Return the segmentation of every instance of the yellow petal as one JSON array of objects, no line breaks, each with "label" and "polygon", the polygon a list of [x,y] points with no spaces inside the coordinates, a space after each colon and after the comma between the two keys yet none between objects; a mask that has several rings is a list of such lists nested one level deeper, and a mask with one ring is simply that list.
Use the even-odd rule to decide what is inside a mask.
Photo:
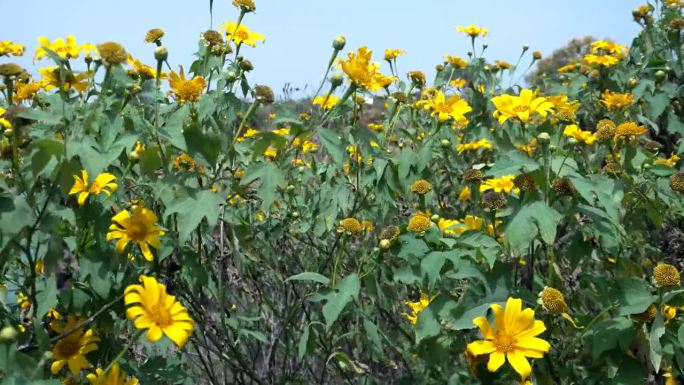
[{"label": "yellow petal", "polygon": [[531,367],[527,359],[523,355],[518,352],[514,352],[512,353],[507,353],[506,357],[513,368],[523,379],[527,378],[531,373]]},{"label": "yellow petal", "polygon": [[505,356],[503,353],[497,352],[496,351],[492,353],[491,352],[487,366],[487,368],[490,372],[494,372],[497,370],[504,364],[505,360]]}]

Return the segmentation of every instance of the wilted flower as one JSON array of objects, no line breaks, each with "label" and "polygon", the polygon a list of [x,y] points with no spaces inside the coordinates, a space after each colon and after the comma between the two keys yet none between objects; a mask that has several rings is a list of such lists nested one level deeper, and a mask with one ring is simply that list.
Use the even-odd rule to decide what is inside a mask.
[{"label": "wilted flower", "polygon": [[616,131],[615,138],[624,137],[631,137],[635,136],[642,135],[648,132],[647,128],[643,126],[639,126],[636,122],[625,122],[617,126]]},{"label": "wilted flower", "polygon": [[163,30],[158,28],[153,28],[155,29],[151,29],[146,33],[145,38],[145,42],[150,43],[155,43],[160,44],[162,38],[165,34]]},{"label": "wilted flower", "polygon": [[128,55],[124,47],[120,43],[110,41],[98,45],[97,47],[99,54],[102,59],[105,66],[109,67],[120,64],[124,63],[127,59]]}]

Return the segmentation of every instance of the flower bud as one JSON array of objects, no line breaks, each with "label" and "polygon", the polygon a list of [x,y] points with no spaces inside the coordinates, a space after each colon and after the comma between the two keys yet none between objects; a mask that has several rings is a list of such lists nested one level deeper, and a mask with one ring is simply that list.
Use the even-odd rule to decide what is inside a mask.
[{"label": "flower bud", "polygon": [[663,70],[658,70],[657,72],[656,70],[655,76],[657,81],[661,81],[665,78],[666,74]]},{"label": "flower bud", "polygon": [[0,342],[7,343],[11,343],[16,341],[18,333],[16,329],[14,327],[10,326],[6,326],[0,330]]},{"label": "flower bud", "polygon": [[522,51],[527,51],[529,49],[529,45],[528,44],[524,44],[522,48],[524,50]]},{"label": "flower bud", "polygon": [[340,73],[336,73],[331,77],[330,81],[333,87],[337,87],[341,85],[343,82],[344,78],[342,74]]},{"label": "flower bud", "polygon": [[542,143],[548,143],[550,140],[550,135],[546,132],[541,132],[537,137],[538,141]]},{"label": "flower bud", "polygon": [[344,48],[346,44],[346,40],[344,36],[340,35],[338,35],[338,36],[334,38],[332,45],[334,49],[339,51],[343,49],[345,49]]},{"label": "flower bud", "polygon": [[239,62],[239,68],[246,72],[252,71],[254,68],[254,67],[251,61],[246,59],[245,59]]},{"label": "flower bud", "polygon": [[168,51],[166,47],[164,46],[160,46],[156,47],[154,52],[154,56],[157,61],[166,61],[168,57]]},{"label": "flower bud", "polygon": [[442,139],[440,145],[444,148],[448,148],[450,145],[451,144],[449,140],[447,139]]},{"label": "flower bud", "polygon": [[391,243],[389,239],[381,239],[379,243],[381,249],[385,250],[389,249]]}]

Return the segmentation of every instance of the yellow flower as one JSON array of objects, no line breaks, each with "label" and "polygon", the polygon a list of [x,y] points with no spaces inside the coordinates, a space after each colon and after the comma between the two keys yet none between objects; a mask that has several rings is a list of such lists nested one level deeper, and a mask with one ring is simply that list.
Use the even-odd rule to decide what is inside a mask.
[{"label": "yellow flower", "polygon": [[113,182],[117,179],[112,173],[100,173],[89,187],[88,174],[84,168],[81,173],[81,178],[77,175],[73,175],[74,180],[74,184],[69,192],[69,195],[79,194],[77,199],[79,206],[83,206],[86,200],[90,194],[99,195],[97,194],[104,193],[109,197],[111,193],[117,191],[118,185]]},{"label": "yellow flower", "polygon": [[542,320],[534,320],[534,311],[529,308],[522,310],[522,300],[515,298],[509,298],[504,309],[498,304],[492,304],[491,308],[494,313],[494,325],[490,324],[485,317],[477,317],[472,322],[479,327],[484,340],[472,342],[467,345],[467,351],[474,356],[489,355],[489,359],[487,367],[490,372],[495,372],[507,361],[524,380],[531,374],[531,366],[526,357],[535,358],[542,358],[544,354],[552,348],[548,342],[536,336],[544,332],[546,328]]},{"label": "yellow flower", "polygon": [[221,25],[221,27],[226,32],[228,40],[234,41],[236,45],[246,44],[256,48],[257,41],[265,41],[265,36],[253,31],[250,31],[249,28],[242,24],[238,25],[234,22],[227,22]]},{"label": "yellow flower", "polygon": [[263,155],[268,158],[272,160],[276,158],[277,156],[277,151],[274,147],[270,146],[264,151]]},{"label": "yellow flower", "polygon": [[[39,83],[44,90],[48,91],[54,88],[58,88],[62,83],[63,90],[67,91],[73,88],[74,89],[81,93],[85,91],[89,87],[92,74],[91,72],[83,72],[75,75],[70,71],[66,69],[60,70],[60,68],[55,66],[37,69],[38,71],[43,77]],[[63,71],[64,78],[62,80],[60,71]]]},{"label": "yellow flower", "polygon": [[416,325],[418,318],[418,314],[428,307],[429,305],[435,297],[430,297],[421,291],[420,294],[420,299],[417,301],[407,301],[404,303],[411,308],[411,313],[402,313],[409,321],[410,323]]},{"label": "yellow flower", "polygon": [[668,322],[676,317],[678,311],[683,311],[684,307],[676,307],[674,306],[664,305],[662,311],[663,316],[666,322]]},{"label": "yellow flower", "polygon": [[312,142],[308,140],[305,140],[301,145],[301,149],[303,153],[312,153],[318,151],[319,147],[317,143]]},{"label": "yellow flower", "polygon": [[11,41],[8,40],[4,41],[0,41],[0,56],[10,56],[8,55],[17,56],[22,56],[25,51],[25,47],[20,44],[14,43]]},{"label": "yellow flower", "polygon": [[146,337],[148,341],[155,342],[161,339],[162,335],[166,335],[170,339],[179,347],[182,348],[193,332],[194,322],[189,316],[186,308],[173,296],[168,294],[165,286],[152,277],[142,275],[139,279],[142,284],[134,284],[126,287],[125,291],[126,317],[133,322],[135,327],[139,329],[147,329]]},{"label": "yellow flower", "polygon": [[588,54],[583,57],[587,64],[598,66],[602,66],[607,68],[616,65],[619,61],[619,59],[611,55],[602,55]]},{"label": "yellow flower", "polygon": [[345,218],[341,220],[336,232],[342,233],[346,233],[350,235],[356,235],[360,234],[363,230],[363,225],[357,219],[353,218]]},{"label": "yellow flower", "polygon": [[33,99],[33,98],[41,88],[41,84],[37,82],[30,82],[26,83],[20,82],[15,85],[16,86],[15,91],[13,98],[15,102],[19,103],[25,100]]},{"label": "yellow flower", "polygon": [[491,100],[495,107],[494,117],[498,118],[499,123],[502,124],[510,118],[516,119],[523,123],[527,122],[536,114],[542,119],[546,118],[547,114],[554,113],[553,104],[544,97],[538,97],[534,91],[527,89],[523,89],[518,96],[506,94],[494,97]]},{"label": "yellow flower", "polygon": [[457,220],[450,219],[440,218],[438,222],[438,226],[441,231],[446,235],[455,235],[460,234],[466,230],[460,231],[462,227],[458,225],[462,224]]},{"label": "yellow flower", "polygon": [[27,309],[31,307],[31,303],[28,296],[23,292],[18,292],[17,297],[17,304],[19,304],[20,308],[23,309]]},{"label": "yellow flower", "polygon": [[387,77],[379,72],[380,65],[376,62],[371,63],[372,51],[365,47],[359,47],[356,54],[352,52],[348,53],[348,59],[339,61],[340,67],[350,79],[351,83],[357,87],[371,91],[376,91],[387,87],[397,79],[393,77]]},{"label": "yellow flower", "polygon": [[377,132],[383,132],[384,130],[384,126],[385,125],[381,124],[370,123],[366,126],[370,129]]},{"label": "yellow flower", "polygon": [[508,62],[499,60],[498,59],[495,63],[496,67],[503,70],[508,69],[512,68],[512,64]]},{"label": "yellow flower", "polygon": [[485,138],[478,140],[479,141],[457,144],[456,148],[459,154],[465,151],[475,151],[479,149],[492,150],[493,148],[492,144]]},{"label": "yellow flower", "polygon": [[[133,67],[135,71],[141,78],[146,79],[155,79],[157,75],[157,71],[150,66],[143,63],[137,59],[136,59],[130,54],[128,54],[128,63]],[[165,79],[169,76],[166,73],[162,71],[159,78]]]},{"label": "yellow flower", "polygon": [[427,181],[428,180],[420,179],[411,184],[410,189],[413,193],[420,195],[424,195],[428,193],[432,190],[432,184]]},{"label": "yellow flower", "polygon": [[237,8],[246,13],[249,12],[254,12],[256,8],[254,0],[233,0],[232,5]]},{"label": "yellow flower", "polygon": [[483,182],[480,186],[479,191],[482,192],[490,190],[493,190],[498,193],[502,192],[509,193],[512,191],[516,194],[519,194],[520,190],[516,188],[513,181],[516,176],[508,174],[499,178],[495,178],[489,179]]},{"label": "yellow flower", "polygon": [[40,259],[35,262],[34,271],[39,274],[43,274],[45,271],[45,264],[43,260],[41,259]]},{"label": "yellow flower", "polygon": [[420,234],[428,230],[432,225],[430,217],[424,213],[418,213],[414,214],[409,220],[409,223],[406,229],[411,232]]},{"label": "yellow flower", "polygon": [[250,128],[246,130],[244,134],[236,139],[236,141],[241,142],[245,141],[248,137],[249,138],[259,135],[260,133],[257,129],[251,128]]},{"label": "yellow flower", "polygon": [[87,54],[96,50],[95,46],[91,44],[78,45],[74,36],[68,35],[66,39],[58,38],[51,42],[48,38],[43,36],[38,38],[39,45],[36,49],[34,59],[40,60],[45,57],[49,56],[47,52],[44,48],[46,48],[56,53],[59,57],[69,59],[78,57],[79,53],[83,52]]},{"label": "yellow flower", "polygon": [[286,136],[290,134],[290,129],[288,128],[282,128],[274,130],[272,132],[277,135]]},{"label": "yellow flower", "polygon": [[533,138],[530,142],[529,144],[522,144],[517,146],[518,149],[524,152],[526,152],[530,157],[535,152],[539,145],[537,139]]},{"label": "yellow flower", "polygon": [[555,116],[563,120],[575,120],[575,115],[580,107],[580,101],[569,101],[567,95],[563,94],[559,94],[561,95],[548,96],[547,100],[553,104],[555,112]]},{"label": "yellow flower", "polygon": [[401,55],[405,55],[406,53],[405,51],[398,49],[386,49],[384,53],[384,60],[389,61],[391,61],[395,59],[399,56]]},{"label": "yellow flower", "polygon": [[458,196],[458,199],[461,201],[466,201],[470,200],[471,196],[471,191],[469,187],[468,186],[464,186],[461,190]]},{"label": "yellow flower", "polygon": [[456,121],[466,119],[464,115],[472,110],[468,103],[457,94],[455,94],[447,98],[441,91],[437,91],[434,95],[432,99],[417,101],[417,106],[431,111],[431,115],[433,116],[437,115],[439,121],[445,121],[450,118],[454,119]]},{"label": "yellow flower", "polygon": [[627,46],[621,45],[613,42],[602,40],[598,40],[591,43],[591,52],[595,54],[606,53],[614,56],[620,59],[625,58],[629,49]]},{"label": "yellow flower", "polygon": [[446,54],[448,55],[444,55],[444,60],[450,65],[455,68],[457,68],[462,69],[467,67],[468,63],[468,62],[464,60],[460,57],[456,55],[450,55]]},{"label": "yellow flower", "polygon": [[579,143],[580,141],[589,145],[594,143],[597,138],[594,134],[589,131],[585,131],[580,129],[577,125],[573,124],[571,125],[567,125],[563,131],[563,135],[576,139]]},{"label": "yellow flower", "polygon": [[126,373],[121,370],[118,363],[114,363],[109,371],[105,373],[103,369],[98,368],[95,373],[91,373],[86,376],[89,381],[92,385],[136,385],[139,383],[138,378],[132,377],[126,380]]},{"label": "yellow flower", "polygon": [[362,220],[361,223],[362,227],[364,231],[371,231],[375,229],[373,222],[369,220]]},{"label": "yellow flower", "polygon": [[652,163],[662,165],[670,168],[674,168],[679,160],[681,159],[679,155],[672,153],[670,157],[666,159],[657,159]]},{"label": "yellow flower", "polygon": [[133,242],[139,246],[146,260],[153,261],[153,255],[149,247],[151,246],[157,249],[160,247],[160,238],[165,232],[156,223],[159,219],[151,210],[147,209],[141,204],[133,205],[132,213],[126,210],[121,211],[112,218],[112,223],[109,228],[106,238],[109,241],[114,239],[118,239],[115,247],[118,253],[123,253],[129,242]]},{"label": "yellow flower", "polygon": [[6,111],[4,108],[0,107],[0,126],[1,126],[5,128],[9,128],[11,127],[11,123],[6,119],[3,117]]},{"label": "yellow flower", "polygon": [[[82,370],[91,366],[90,362],[86,359],[85,355],[90,352],[98,350],[97,342],[101,340],[94,334],[92,329],[85,330],[81,328],[56,342],[52,349],[52,352],[54,360],[51,365],[51,374],[57,374],[66,364],[73,375],[79,375]],[[50,323],[50,327],[59,334],[72,330],[78,325],[85,321],[85,319],[72,315],[68,315],[66,324],[56,321]]]},{"label": "yellow flower", "polygon": [[461,78],[457,78],[452,80],[448,83],[452,86],[456,88],[462,88],[466,85],[467,81],[465,79]]},{"label": "yellow flower", "polygon": [[179,103],[183,103],[188,101],[193,102],[199,101],[200,95],[206,86],[206,80],[201,76],[196,76],[190,80],[185,79],[184,69],[181,65],[179,74],[172,70],[168,82],[174,96]]},{"label": "yellow flower", "polygon": [[602,95],[601,102],[609,111],[615,111],[620,110],[634,103],[634,96],[630,93],[614,93],[606,89]]},{"label": "yellow flower", "polygon": [[323,96],[317,96],[313,99],[312,104],[315,105],[320,105],[324,110],[328,110],[334,107],[338,103],[340,99],[336,96],[334,95],[327,94]]},{"label": "yellow flower", "polygon": [[186,153],[182,153],[176,157],[172,162],[175,169],[179,171],[183,170],[192,171],[196,170],[197,166],[195,160],[191,156]]},{"label": "yellow flower", "polygon": [[636,122],[625,122],[617,126],[615,134],[616,139],[621,137],[634,136],[642,135],[648,132],[647,128],[643,126],[639,126]]},{"label": "yellow flower", "polygon": [[468,35],[472,38],[475,38],[479,36],[485,36],[488,34],[489,30],[475,26],[474,24],[469,25],[471,26],[466,27],[458,26],[457,29],[460,32],[464,33]]},{"label": "yellow flower", "polygon": [[559,73],[563,73],[570,72],[574,71],[578,69],[578,65],[575,63],[571,63],[558,68],[557,71]]}]

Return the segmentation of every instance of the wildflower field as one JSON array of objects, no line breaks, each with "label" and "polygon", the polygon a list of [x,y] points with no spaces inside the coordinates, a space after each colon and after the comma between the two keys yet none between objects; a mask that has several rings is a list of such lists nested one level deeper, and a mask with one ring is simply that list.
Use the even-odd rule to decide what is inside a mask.
[{"label": "wildflower field", "polygon": [[[194,63],[172,62],[164,45],[164,30],[152,28],[144,38],[149,44],[149,58],[132,58],[122,42],[88,42],[88,36],[38,37],[36,49],[23,45],[31,42],[0,41],[0,373],[0,384],[81,384],[104,385],[167,384],[513,384],[517,385],[684,384],[684,173],[680,156],[684,151],[684,69],[682,0],[657,0],[633,10],[633,18],[642,28],[629,47],[607,40],[592,40],[582,54],[530,82],[508,83],[544,59],[525,45],[513,62],[485,60],[483,42],[488,30],[474,25],[454,28],[454,39],[465,39],[472,47],[471,52],[448,52],[430,80],[419,69],[398,74],[401,48],[378,53],[335,37],[319,91],[295,107],[277,100],[271,88],[249,81],[255,65],[245,55],[244,45],[259,47],[266,37],[248,28],[257,5],[253,0],[232,0],[235,18],[201,34]],[[12,61],[31,54],[36,68],[23,68]]]}]

